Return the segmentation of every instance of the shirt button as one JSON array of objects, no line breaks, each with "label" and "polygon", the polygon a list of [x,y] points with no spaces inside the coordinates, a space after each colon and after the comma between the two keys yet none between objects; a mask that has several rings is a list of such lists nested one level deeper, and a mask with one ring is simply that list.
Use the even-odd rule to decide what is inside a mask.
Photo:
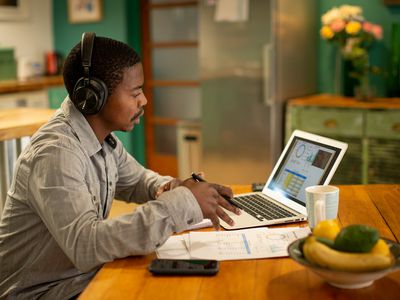
[{"label": "shirt button", "polygon": [[188,225],[191,225],[193,223],[193,219],[189,219],[187,222]]}]

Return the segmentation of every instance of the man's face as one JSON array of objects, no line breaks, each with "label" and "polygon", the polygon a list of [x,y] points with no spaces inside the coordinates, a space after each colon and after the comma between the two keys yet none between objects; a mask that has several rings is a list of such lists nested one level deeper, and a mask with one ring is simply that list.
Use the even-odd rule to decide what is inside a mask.
[{"label": "man's face", "polygon": [[147,100],[142,89],[144,81],[142,63],[138,63],[133,66],[126,69],[123,74],[123,80],[115,89],[113,93],[109,96],[105,105],[99,114],[103,121],[106,128],[111,131],[119,130],[122,131],[131,131],[135,124],[139,124],[140,118],[144,113],[143,108],[147,104]]}]

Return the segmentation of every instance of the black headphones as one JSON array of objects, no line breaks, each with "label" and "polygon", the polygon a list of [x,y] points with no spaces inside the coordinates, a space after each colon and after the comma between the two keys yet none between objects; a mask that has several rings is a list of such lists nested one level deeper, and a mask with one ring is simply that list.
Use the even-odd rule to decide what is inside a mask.
[{"label": "black headphones", "polygon": [[96,114],[103,108],[108,96],[108,90],[106,84],[100,79],[90,76],[91,59],[95,37],[95,33],[91,32],[86,32],[82,34],[81,45],[81,60],[84,73],[84,76],[77,81],[74,87],[72,99],[74,104],[78,110],[82,112],[82,114],[89,115]]}]

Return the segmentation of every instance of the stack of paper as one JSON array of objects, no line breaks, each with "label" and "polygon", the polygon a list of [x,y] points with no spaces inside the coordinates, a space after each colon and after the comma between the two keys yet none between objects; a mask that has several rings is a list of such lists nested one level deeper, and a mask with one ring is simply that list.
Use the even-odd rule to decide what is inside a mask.
[{"label": "stack of paper", "polygon": [[254,259],[258,258],[279,257],[288,256],[287,249],[288,245],[295,240],[307,236],[310,232],[310,228],[289,227],[291,228],[276,228],[272,229],[262,228],[248,229],[232,231],[191,232],[187,234],[171,236],[166,243],[156,250],[157,258],[176,259],[204,259],[227,260]]}]

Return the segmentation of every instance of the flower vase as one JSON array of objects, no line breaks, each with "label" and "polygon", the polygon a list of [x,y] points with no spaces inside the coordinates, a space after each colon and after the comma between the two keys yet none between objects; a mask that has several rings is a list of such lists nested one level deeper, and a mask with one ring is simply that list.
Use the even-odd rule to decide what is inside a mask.
[{"label": "flower vase", "polygon": [[334,76],[334,81],[333,79],[334,85],[334,94],[338,95],[342,95],[343,83],[343,63],[341,54],[339,49],[337,49],[335,56]]},{"label": "flower vase", "polygon": [[363,74],[358,83],[359,84],[354,87],[354,96],[357,100],[362,101],[371,101],[375,94],[374,90],[370,85],[368,72],[364,74]]},{"label": "flower vase", "polygon": [[343,76],[342,74],[343,80],[342,85],[343,95],[347,97],[354,97],[355,95],[355,88],[357,85],[357,80],[353,77],[351,75],[353,71],[354,73],[354,68],[353,64],[351,60],[345,59],[343,62],[343,71],[342,69]]},{"label": "flower vase", "polygon": [[336,50],[335,62],[334,71],[334,94],[349,97],[354,97],[354,89],[357,84],[357,80],[350,75],[354,70],[352,61],[343,57],[344,49],[338,47]]}]

